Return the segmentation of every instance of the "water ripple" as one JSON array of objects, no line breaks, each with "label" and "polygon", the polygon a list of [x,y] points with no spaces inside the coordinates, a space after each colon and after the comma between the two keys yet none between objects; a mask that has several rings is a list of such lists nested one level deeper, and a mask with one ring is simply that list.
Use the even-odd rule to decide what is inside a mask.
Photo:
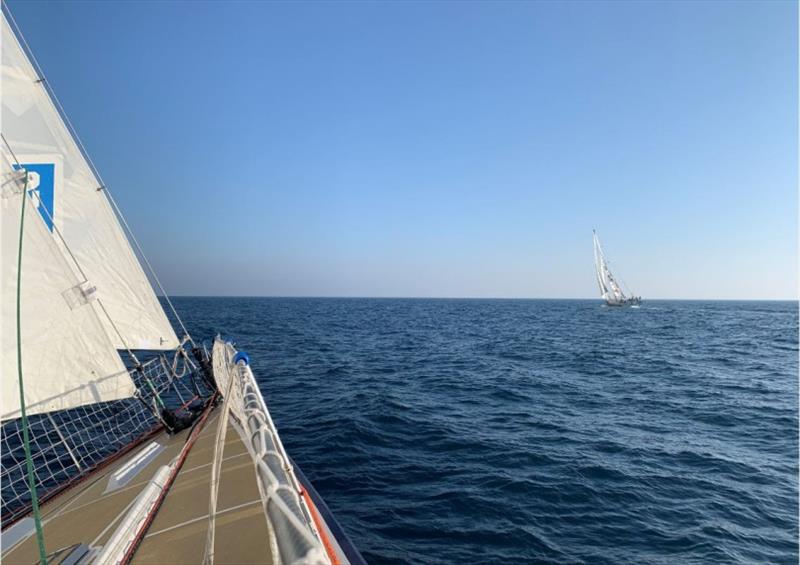
[{"label": "water ripple", "polygon": [[194,335],[223,331],[251,354],[255,372],[286,445],[370,563],[616,563],[797,562],[798,508],[797,303],[650,302],[635,310],[603,308],[593,301],[183,298],[175,301]]}]

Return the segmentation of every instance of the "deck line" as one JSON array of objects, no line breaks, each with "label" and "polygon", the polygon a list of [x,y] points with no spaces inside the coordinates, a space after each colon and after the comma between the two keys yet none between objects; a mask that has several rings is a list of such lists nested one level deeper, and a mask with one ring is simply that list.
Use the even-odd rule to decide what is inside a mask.
[{"label": "deck line", "polygon": [[129,502],[129,503],[98,535],[89,545],[91,547],[95,546],[102,536],[115,524],[120,520],[137,501],[140,498],[137,496]]},{"label": "deck line", "polygon": [[[154,532],[150,533],[145,536],[145,539],[197,522],[208,519],[209,515],[205,513],[205,515],[194,518]],[[261,503],[261,499],[256,499],[251,501],[227,508],[216,513],[217,517],[228,512],[250,506],[257,503]]]},{"label": "deck line", "polygon": [[[246,450],[245,452],[229,456],[222,459],[223,463],[227,461],[241,457],[250,455]],[[183,470],[184,474],[204,468],[209,466],[214,463],[206,463],[204,464],[195,466],[184,471]]]},{"label": "deck line", "polygon": [[[91,501],[76,507],[70,510],[66,511],[62,508],[58,513],[51,518],[48,517],[48,520],[55,518],[63,514],[76,511],[92,505],[97,502],[145,485],[150,482],[151,479],[147,479],[116,490],[98,497]],[[205,463],[207,464],[198,465],[181,472],[188,473],[208,466],[212,463]],[[247,452],[242,453],[223,458],[223,462],[250,454]],[[174,457],[170,462],[174,462]]]}]

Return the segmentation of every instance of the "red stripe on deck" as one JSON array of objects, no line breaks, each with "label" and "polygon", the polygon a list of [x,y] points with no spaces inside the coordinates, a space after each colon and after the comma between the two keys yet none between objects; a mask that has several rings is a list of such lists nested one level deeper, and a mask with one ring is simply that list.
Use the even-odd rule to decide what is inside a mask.
[{"label": "red stripe on deck", "polygon": [[323,545],[330,560],[332,565],[342,565],[326,533],[324,523],[323,523],[313,502],[304,487],[300,489],[300,494],[306,502],[321,539]]},{"label": "red stripe on deck", "polygon": [[218,393],[216,392],[209,402],[182,449],[178,459],[164,487],[144,523],[137,533],[131,545],[122,560],[120,565],[125,565],[129,564],[136,550],[139,546],[162,504],[191,449],[205,424],[209,414],[213,408]]}]

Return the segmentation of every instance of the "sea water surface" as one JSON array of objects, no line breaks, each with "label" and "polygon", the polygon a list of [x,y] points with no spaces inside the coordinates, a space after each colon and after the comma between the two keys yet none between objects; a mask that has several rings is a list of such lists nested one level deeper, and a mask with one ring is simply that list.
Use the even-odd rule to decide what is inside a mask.
[{"label": "sea water surface", "polygon": [[638,309],[603,308],[597,301],[380,299],[177,298],[174,303],[195,337],[224,333],[250,354],[255,374],[289,453],[309,477],[369,563],[660,563],[753,562],[798,563],[798,303],[647,301]]}]

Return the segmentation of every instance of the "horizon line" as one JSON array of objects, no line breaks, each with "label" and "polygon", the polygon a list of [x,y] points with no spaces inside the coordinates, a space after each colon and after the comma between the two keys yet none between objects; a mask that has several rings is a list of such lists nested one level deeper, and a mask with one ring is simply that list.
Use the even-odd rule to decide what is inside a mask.
[{"label": "horizon line", "polygon": [[[377,299],[384,300],[388,299],[399,300],[482,300],[573,300],[602,302],[602,298],[572,297],[486,297],[464,296],[384,296],[380,295],[366,296],[332,295],[252,295],[244,294],[240,295],[228,294],[168,294],[168,298],[263,298],[286,299]],[[800,301],[799,297],[787,298],[659,298],[642,299],[643,303],[649,301],[716,301],[739,302],[796,302]],[[164,298],[166,295],[157,294],[157,298]]]}]

